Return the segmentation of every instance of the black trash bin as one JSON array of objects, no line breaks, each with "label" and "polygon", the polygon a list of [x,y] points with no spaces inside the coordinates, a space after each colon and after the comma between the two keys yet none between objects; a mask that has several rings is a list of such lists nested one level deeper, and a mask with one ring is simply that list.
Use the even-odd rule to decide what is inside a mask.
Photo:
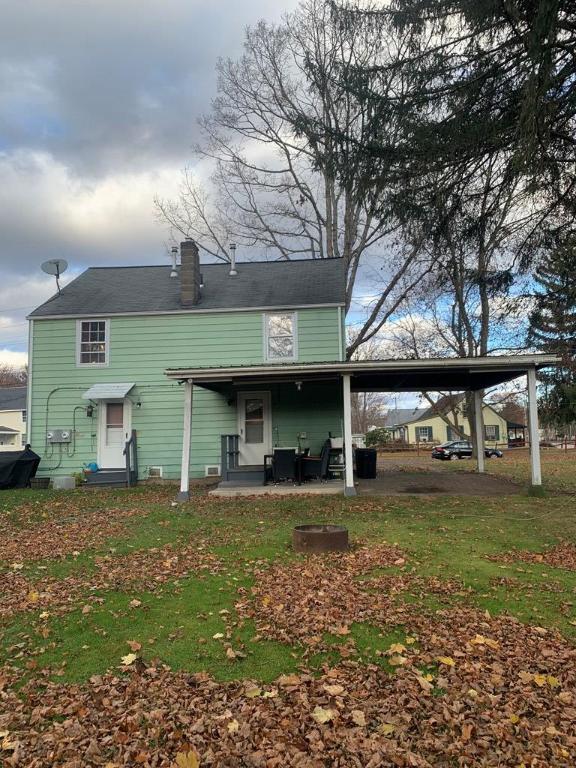
[{"label": "black trash bin", "polygon": [[358,448],[356,451],[356,476],[360,479],[375,479],[377,470],[377,453],[376,449],[370,448]]}]

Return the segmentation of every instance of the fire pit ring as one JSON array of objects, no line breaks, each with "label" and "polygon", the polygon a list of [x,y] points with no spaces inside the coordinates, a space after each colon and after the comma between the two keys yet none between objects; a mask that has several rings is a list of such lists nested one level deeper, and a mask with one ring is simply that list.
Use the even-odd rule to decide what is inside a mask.
[{"label": "fire pit ring", "polygon": [[349,549],[348,529],[342,526],[327,524],[309,524],[296,526],[293,530],[292,544],[295,551],[306,553],[317,553],[345,551]]}]

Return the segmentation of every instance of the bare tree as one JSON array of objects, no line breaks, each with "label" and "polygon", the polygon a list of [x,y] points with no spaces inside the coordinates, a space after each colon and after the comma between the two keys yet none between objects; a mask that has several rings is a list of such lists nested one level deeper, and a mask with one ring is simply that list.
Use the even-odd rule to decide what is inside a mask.
[{"label": "bare tree", "polygon": [[21,368],[7,364],[0,364],[0,387],[14,387],[25,386],[27,382],[27,370],[25,367]]},{"label": "bare tree", "polygon": [[371,426],[382,426],[384,412],[384,408],[388,400],[386,396],[381,393],[375,392],[356,392],[352,394],[351,412],[352,410],[352,428],[354,433],[366,434]]},{"label": "bare tree", "polygon": [[[408,91],[408,75],[389,65],[383,77],[381,65],[403,59],[410,44],[409,35],[382,35],[382,30],[365,27],[345,31],[326,0],[307,0],[278,26],[261,22],[246,33],[243,56],[237,61],[221,60],[218,65],[218,94],[210,114],[201,121],[205,141],[194,149],[201,165],[184,171],[178,200],[156,200],[159,213],[175,232],[196,239],[201,247],[215,259],[229,260],[229,240],[279,259],[343,257],[347,268],[346,306],[349,310],[355,288],[362,278],[373,297],[366,308],[366,318],[348,354],[377,334],[429,269],[429,257],[422,252],[423,235],[417,225],[407,226],[386,204],[386,196],[382,191],[386,169],[381,163],[378,181],[378,195],[374,191],[374,169],[359,149],[371,119],[370,108],[345,85],[357,73],[375,67],[374,87],[395,104],[382,128],[391,144],[402,139],[401,120],[403,95]],[[212,169],[208,187],[198,179],[199,167]],[[337,143],[330,136],[344,132],[351,140]]]},{"label": "bare tree", "polygon": [[[538,213],[531,204],[530,196],[521,180],[509,178],[506,163],[494,156],[483,162],[483,167],[476,169],[475,179],[447,199],[438,198],[434,215],[439,223],[425,247],[429,249],[434,263],[434,271],[418,294],[411,297],[410,305],[402,318],[390,330],[396,349],[402,349],[405,356],[416,358],[435,356],[482,357],[498,351],[512,352],[523,348],[523,334],[517,333],[525,300],[523,288],[524,278],[520,254],[522,247]],[[466,398],[466,410],[473,436],[475,431],[474,397],[469,393]],[[459,432],[458,426],[441,406],[442,418]],[[438,400],[429,393],[421,394],[434,407]]]}]

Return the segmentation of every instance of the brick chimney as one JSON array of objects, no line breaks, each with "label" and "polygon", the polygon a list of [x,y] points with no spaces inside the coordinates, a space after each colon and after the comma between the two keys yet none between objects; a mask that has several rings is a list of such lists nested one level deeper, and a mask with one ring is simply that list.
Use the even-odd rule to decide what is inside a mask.
[{"label": "brick chimney", "polygon": [[181,306],[188,307],[198,304],[200,299],[200,273],[199,252],[196,243],[190,239],[180,243],[181,265],[180,270],[181,292]]}]

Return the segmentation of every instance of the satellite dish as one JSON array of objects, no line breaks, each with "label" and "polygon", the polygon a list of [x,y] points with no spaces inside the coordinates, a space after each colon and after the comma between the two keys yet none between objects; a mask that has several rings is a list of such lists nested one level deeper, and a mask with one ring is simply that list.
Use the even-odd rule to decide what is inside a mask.
[{"label": "satellite dish", "polygon": [[41,266],[42,271],[47,274],[55,276],[58,293],[60,293],[59,277],[65,272],[68,267],[67,261],[63,259],[54,259],[43,262]]}]

